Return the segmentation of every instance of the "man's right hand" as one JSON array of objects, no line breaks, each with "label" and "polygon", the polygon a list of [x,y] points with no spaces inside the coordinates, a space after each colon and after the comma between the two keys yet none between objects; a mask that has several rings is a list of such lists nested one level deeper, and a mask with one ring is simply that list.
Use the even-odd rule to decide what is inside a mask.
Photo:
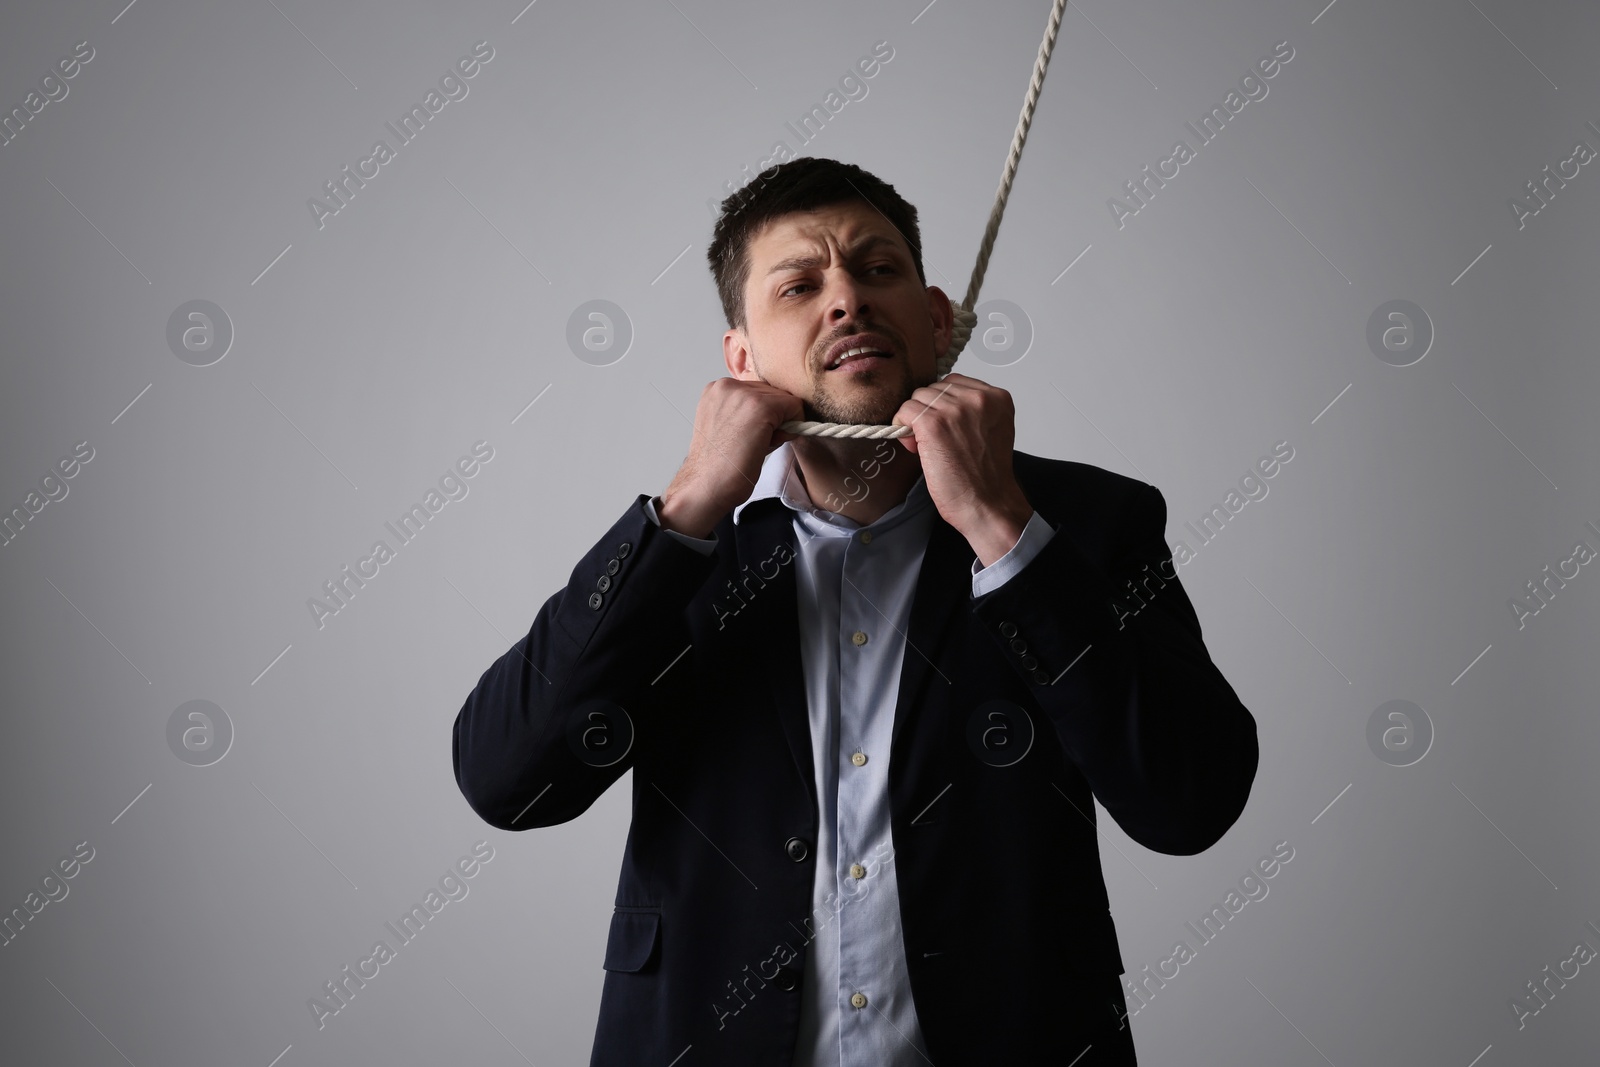
[{"label": "man's right hand", "polygon": [[783,422],[805,418],[801,399],[766,383],[725,377],[707,383],[698,402],[689,453],[664,494],[658,512],[663,528],[704,539],[725,514],[748,498],[753,490],[767,455],[780,445],[799,436],[779,429]]}]

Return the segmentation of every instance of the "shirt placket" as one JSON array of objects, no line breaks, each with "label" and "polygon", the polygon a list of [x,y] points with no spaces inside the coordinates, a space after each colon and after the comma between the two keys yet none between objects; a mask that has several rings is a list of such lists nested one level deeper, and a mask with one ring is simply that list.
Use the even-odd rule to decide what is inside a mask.
[{"label": "shirt placket", "polygon": [[866,528],[851,535],[843,556],[840,587],[839,668],[839,716],[834,765],[838,784],[837,829],[834,870],[839,903],[839,992],[842,1063],[877,1046],[875,998],[881,996],[886,975],[872,948],[883,927],[872,912],[884,895],[870,892],[870,858],[878,843],[873,839],[883,822],[873,807],[871,781],[887,767],[887,736],[880,737],[884,709],[878,706],[874,679],[883,669],[883,635],[886,622],[874,603],[881,605],[883,591],[874,587],[870,548],[875,531]]}]

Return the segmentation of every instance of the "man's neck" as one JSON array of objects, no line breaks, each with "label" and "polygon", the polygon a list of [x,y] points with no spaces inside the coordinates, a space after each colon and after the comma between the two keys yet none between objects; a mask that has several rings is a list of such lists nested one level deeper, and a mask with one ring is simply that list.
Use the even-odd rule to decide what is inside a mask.
[{"label": "man's neck", "polygon": [[895,440],[838,439],[806,436],[791,441],[801,478],[813,505],[846,517],[862,525],[868,525],[905,500],[909,490],[921,473],[921,459]]}]

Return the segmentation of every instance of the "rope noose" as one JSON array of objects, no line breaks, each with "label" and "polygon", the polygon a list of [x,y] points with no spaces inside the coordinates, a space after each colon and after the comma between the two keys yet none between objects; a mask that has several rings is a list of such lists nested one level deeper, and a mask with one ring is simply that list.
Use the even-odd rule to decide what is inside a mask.
[{"label": "rope noose", "polygon": [[[974,308],[987,268],[1067,1],[1055,0],[1045,34],[1041,43],[1023,105],[966,294],[960,304],[952,306],[955,319],[950,347],[936,364],[936,376],[941,379],[949,373],[976,326],[977,318]],[[910,426],[885,424],[848,424],[803,420],[783,422],[781,429],[798,435],[860,439],[891,439],[913,434]]]}]

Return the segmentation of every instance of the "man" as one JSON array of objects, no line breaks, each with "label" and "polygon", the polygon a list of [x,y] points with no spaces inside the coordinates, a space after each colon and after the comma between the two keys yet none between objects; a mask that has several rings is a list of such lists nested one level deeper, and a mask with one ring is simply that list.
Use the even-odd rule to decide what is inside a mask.
[{"label": "man", "polygon": [[[916,211],[888,185],[854,165],[804,157],[775,167],[725,201],[708,254],[729,326],[722,343],[729,376],[702,390],[687,459],[661,496],[638,496],[538,612],[529,633],[484,673],[455,720],[455,776],[470,806],[494,827],[519,830],[573,820],[632,766],[633,811],[603,966],[607,970],[591,1064],[788,1065],[1134,1064],[1118,946],[1099,863],[1094,798],[1141,845],[1177,856],[1204,851],[1234,823],[1247,799],[1259,757],[1254,720],[1211,661],[1164,541],[1165,503],[1155,487],[1088,465],[1016,453],[1009,393],[959,372],[934,380],[954,325],[949,297],[924,279]],[[800,418],[911,425],[915,436],[875,441],[796,436],[780,426]]]}]

